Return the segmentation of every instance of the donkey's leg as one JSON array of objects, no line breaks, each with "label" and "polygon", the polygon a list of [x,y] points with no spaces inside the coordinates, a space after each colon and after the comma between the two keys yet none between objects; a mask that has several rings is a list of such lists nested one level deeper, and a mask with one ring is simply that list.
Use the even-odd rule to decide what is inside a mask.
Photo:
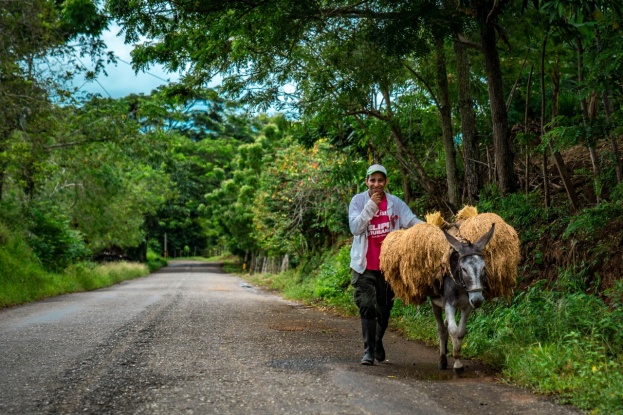
[{"label": "donkey's leg", "polygon": [[453,307],[447,304],[446,307],[446,315],[448,316],[450,308],[452,311],[451,318],[447,316],[449,323],[449,332],[452,339],[453,345],[454,370],[458,373],[462,372],[464,369],[461,359],[461,355],[462,341],[466,333],[466,326],[467,320],[472,309],[468,306],[461,309],[460,321],[457,327],[456,320],[455,315],[456,311]]},{"label": "donkey's leg", "polygon": [[463,370],[463,366],[460,360],[460,353],[462,342],[462,337],[459,336],[459,328],[456,321],[456,310],[450,303],[446,303],[445,308],[446,318],[448,326],[448,331],[450,336],[452,340],[453,350],[454,365],[453,367],[456,372],[460,372]]},{"label": "donkey's leg", "polygon": [[432,310],[436,320],[437,326],[437,332],[440,343],[440,348],[439,369],[444,371],[447,367],[447,351],[448,331],[446,323],[443,319],[442,312],[442,308],[435,304],[431,299]]}]

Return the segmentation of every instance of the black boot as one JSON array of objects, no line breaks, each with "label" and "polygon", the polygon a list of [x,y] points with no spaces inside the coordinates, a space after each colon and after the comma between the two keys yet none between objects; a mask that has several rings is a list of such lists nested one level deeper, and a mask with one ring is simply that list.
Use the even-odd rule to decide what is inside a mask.
[{"label": "black boot", "polygon": [[361,318],[362,327],[362,331],[364,343],[364,355],[361,361],[361,364],[366,365],[373,365],[375,357],[376,328],[377,323],[375,319],[365,319]]},{"label": "black boot", "polygon": [[385,352],[382,341],[385,332],[387,327],[382,327],[378,322],[376,326],[375,349],[375,357],[377,361],[382,362],[385,360]]}]

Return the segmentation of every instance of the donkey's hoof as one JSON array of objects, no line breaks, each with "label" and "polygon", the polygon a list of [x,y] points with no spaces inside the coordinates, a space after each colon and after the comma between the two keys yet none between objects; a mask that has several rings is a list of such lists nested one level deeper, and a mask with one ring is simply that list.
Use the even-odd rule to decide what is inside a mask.
[{"label": "donkey's hoof", "polygon": [[440,358],[438,366],[439,370],[446,370],[447,368],[447,360],[445,357],[441,357],[443,358]]},{"label": "donkey's hoof", "polygon": [[454,372],[457,374],[463,374],[465,370],[463,366],[462,367],[454,368]]}]

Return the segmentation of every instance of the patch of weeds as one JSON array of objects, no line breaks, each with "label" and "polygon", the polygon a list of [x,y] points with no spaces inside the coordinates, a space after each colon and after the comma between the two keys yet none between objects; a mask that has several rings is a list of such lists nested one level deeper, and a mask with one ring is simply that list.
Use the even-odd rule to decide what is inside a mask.
[{"label": "patch of weeds", "polygon": [[589,242],[598,241],[602,230],[614,220],[623,217],[623,205],[616,202],[604,202],[592,208],[585,209],[572,219],[563,233],[563,239],[573,238]]},{"label": "patch of weeds", "polygon": [[509,304],[500,301],[485,305],[481,311],[470,317],[465,345],[465,355],[478,357],[502,369],[505,375],[514,382],[530,387],[539,393],[556,394],[565,401],[583,409],[605,414],[623,413],[623,390],[620,386],[623,378],[623,336],[620,323],[622,315],[620,305],[623,298],[623,283],[608,293],[607,300],[610,306],[597,297],[575,290],[583,283],[574,279],[583,277],[569,274],[561,276],[562,283],[553,290],[546,289],[543,281],[516,295]]},{"label": "patch of weeds", "polygon": [[496,186],[490,186],[481,194],[481,198],[478,204],[478,208],[479,212],[494,212],[501,217],[516,229],[521,238],[522,242],[538,240],[544,229],[538,224],[546,224],[548,221],[548,211],[543,206],[541,195],[537,192],[531,193],[526,201],[526,194],[515,193],[502,198]]},{"label": "patch of weeds", "polygon": [[583,261],[579,265],[568,267],[569,268],[559,270],[558,276],[553,285],[553,288],[563,292],[576,293],[586,291],[591,280],[592,275],[590,271],[591,267]]},{"label": "patch of weeds", "polygon": [[427,302],[421,305],[416,306],[410,305],[405,305],[401,300],[397,299],[392,310],[392,316],[390,319],[390,325],[396,329],[409,339],[416,339],[421,340],[430,345],[438,345],[437,330],[435,321],[430,304]]}]

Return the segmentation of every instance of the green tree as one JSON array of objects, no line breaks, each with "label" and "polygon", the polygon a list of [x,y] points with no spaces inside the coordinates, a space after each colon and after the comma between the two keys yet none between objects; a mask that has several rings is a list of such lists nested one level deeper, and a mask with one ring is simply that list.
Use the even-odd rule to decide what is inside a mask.
[{"label": "green tree", "polygon": [[[9,163],[17,161],[18,154],[11,154],[11,147],[24,157],[19,163],[22,167],[22,178],[25,183],[25,192],[32,198],[36,184],[32,182],[32,176],[36,174],[38,159],[43,155],[38,150],[50,134],[51,126],[50,118],[53,108],[51,97],[56,94],[56,99],[60,99],[67,93],[61,89],[63,81],[72,77],[76,70],[84,70],[76,53],[89,54],[96,63],[95,71],[102,70],[104,45],[98,37],[107,25],[107,18],[97,8],[93,0],[71,0],[63,1],[42,0],[0,1],[0,105],[3,109],[0,115],[0,153],[3,157],[0,161],[0,200],[2,197]],[[51,74],[48,68],[57,68],[56,59],[67,61],[64,69],[54,69]],[[68,43],[77,40],[78,47]],[[16,140],[24,143],[16,146]]]}]

